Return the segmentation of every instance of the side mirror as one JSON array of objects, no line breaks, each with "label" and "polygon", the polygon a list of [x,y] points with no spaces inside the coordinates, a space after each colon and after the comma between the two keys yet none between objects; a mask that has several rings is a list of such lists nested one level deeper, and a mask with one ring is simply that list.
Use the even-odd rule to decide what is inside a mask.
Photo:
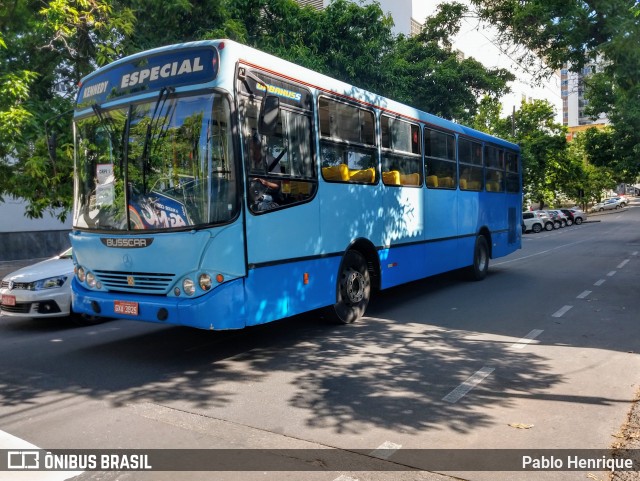
[{"label": "side mirror", "polygon": [[278,96],[268,95],[263,98],[260,111],[258,127],[259,133],[263,135],[271,135],[275,132],[280,116],[280,105]]}]

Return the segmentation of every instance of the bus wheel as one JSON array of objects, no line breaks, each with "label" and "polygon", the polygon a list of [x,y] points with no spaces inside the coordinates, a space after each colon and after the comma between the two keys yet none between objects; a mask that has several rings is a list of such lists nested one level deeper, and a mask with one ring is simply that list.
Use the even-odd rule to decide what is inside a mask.
[{"label": "bus wheel", "polygon": [[489,266],[489,250],[486,238],[482,234],[476,237],[474,250],[473,263],[468,269],[470,279],[476,281],[483,280],[487,274]]},{"label": "bus wheel", "polygon": [[337,288],[337,301],[335,305],[329,307],[333,318],[337,321],[344,324],[350,324],[357,320],[363,316],[369,302],[371,290],[370,276],[364,256],[359,251],[351,250],[344,255],[339,276]]}]

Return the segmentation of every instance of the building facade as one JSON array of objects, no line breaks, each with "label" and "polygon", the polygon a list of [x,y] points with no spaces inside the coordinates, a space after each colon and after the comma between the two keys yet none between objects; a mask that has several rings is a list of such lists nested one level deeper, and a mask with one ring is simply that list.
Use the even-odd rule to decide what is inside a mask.
[{"label": "building facade", "polygon": [[569,66],[564,66],[561,72],[561,93],[563,104],[563,125],[570,127],[589,126],[595,125],[598,126],[609,124],[609,120],[604,113],[595,119],[587,115],[585,111],[589,101],[585,97],[586,83],[590,75],[601,71],[603,65],[596,62],[592,62],[584,66],[580,71],[576,72],[570,71]]}]

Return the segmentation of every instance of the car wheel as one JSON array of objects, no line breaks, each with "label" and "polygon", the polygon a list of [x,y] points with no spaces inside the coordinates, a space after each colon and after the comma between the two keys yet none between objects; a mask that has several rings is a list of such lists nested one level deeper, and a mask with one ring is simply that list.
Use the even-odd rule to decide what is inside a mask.
[{"label": "car wheel", "polygon": [[369,302],[371,293],[370,276],[364,256],[360,252],[353,250],[349,250],[344,256],[340,270],[337,287],[337,303],[328,307],[328,313],[331,318],[339,323],[345,324],[349,324],[359,319],[363,316]]},{"label": "car wheel", "polygon": [[604,211],[604,208],[598,208],[600,209],[597,211],[602,212]]},{"label": "car wheel", "polygon": [[534,233],[538,233],[541,232],[542,228],[543,227],[539,224],[535,224],[532,226],[532,230]]},{"label": "car wheel", "polygon": [[621,208],[621,205],[615,205],[617,206],[614,208],[619,209]]},{"label": "car wheel", "polygon": [[562,228],[566,227],[567,224],[566,221],[562,220],[560,223],[560,227]]},{"label": "car wheel", "polygon": [[578,217],[575,220],[575,224],[578,225],[579,225],[583,222],[582,218]]},{"label": "car wheel", "polygon": [[550,231],[552,231],[554,228],[554,226],[552,222],[549,222],[545,224],[545,230]]},{"label": "car wheel", "polygon": [[561,225],[559,221],[555,221],[553,224],[553,228],[555,229],[559,229],[561,226]]},{"label": "car wheel", "polygon": [[574,220],[569,219],[566,221],[566,225],[568,226],[572,226],[574,222],[572,221]]}]

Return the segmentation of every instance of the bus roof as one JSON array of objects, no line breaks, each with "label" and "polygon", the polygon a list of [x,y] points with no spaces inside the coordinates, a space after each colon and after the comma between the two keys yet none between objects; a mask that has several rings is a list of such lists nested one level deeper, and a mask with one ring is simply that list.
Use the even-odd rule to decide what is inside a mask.
[{"label": "bus roof", "polygon": [[[143,51],[115,61],[83,78],[81,84],[80,96],[83,87],[112,70],[129,65],[139,65],[141,60],[152,56],[171,55],[183,51],[216,47],[220,56],[220,71],[233,70],[238,62],[247,66],[276,74],[317,91],[332,95],[350,101],[354,101],[390,114],[399,116],[480,140],[493,143],[519,152],[518,145],[499,138],[428,113],[309,69],[272,55],[228,39],[218,39],[181,43]],[[226,77],[214,83],[231,91],[233,90],[232,77]],[[214,84],[213,79],[207,78],[200,87]],[[148,91],[139,91],[139,95],[148,94]],[[84,107],[79,104],[80,110]]]}]

